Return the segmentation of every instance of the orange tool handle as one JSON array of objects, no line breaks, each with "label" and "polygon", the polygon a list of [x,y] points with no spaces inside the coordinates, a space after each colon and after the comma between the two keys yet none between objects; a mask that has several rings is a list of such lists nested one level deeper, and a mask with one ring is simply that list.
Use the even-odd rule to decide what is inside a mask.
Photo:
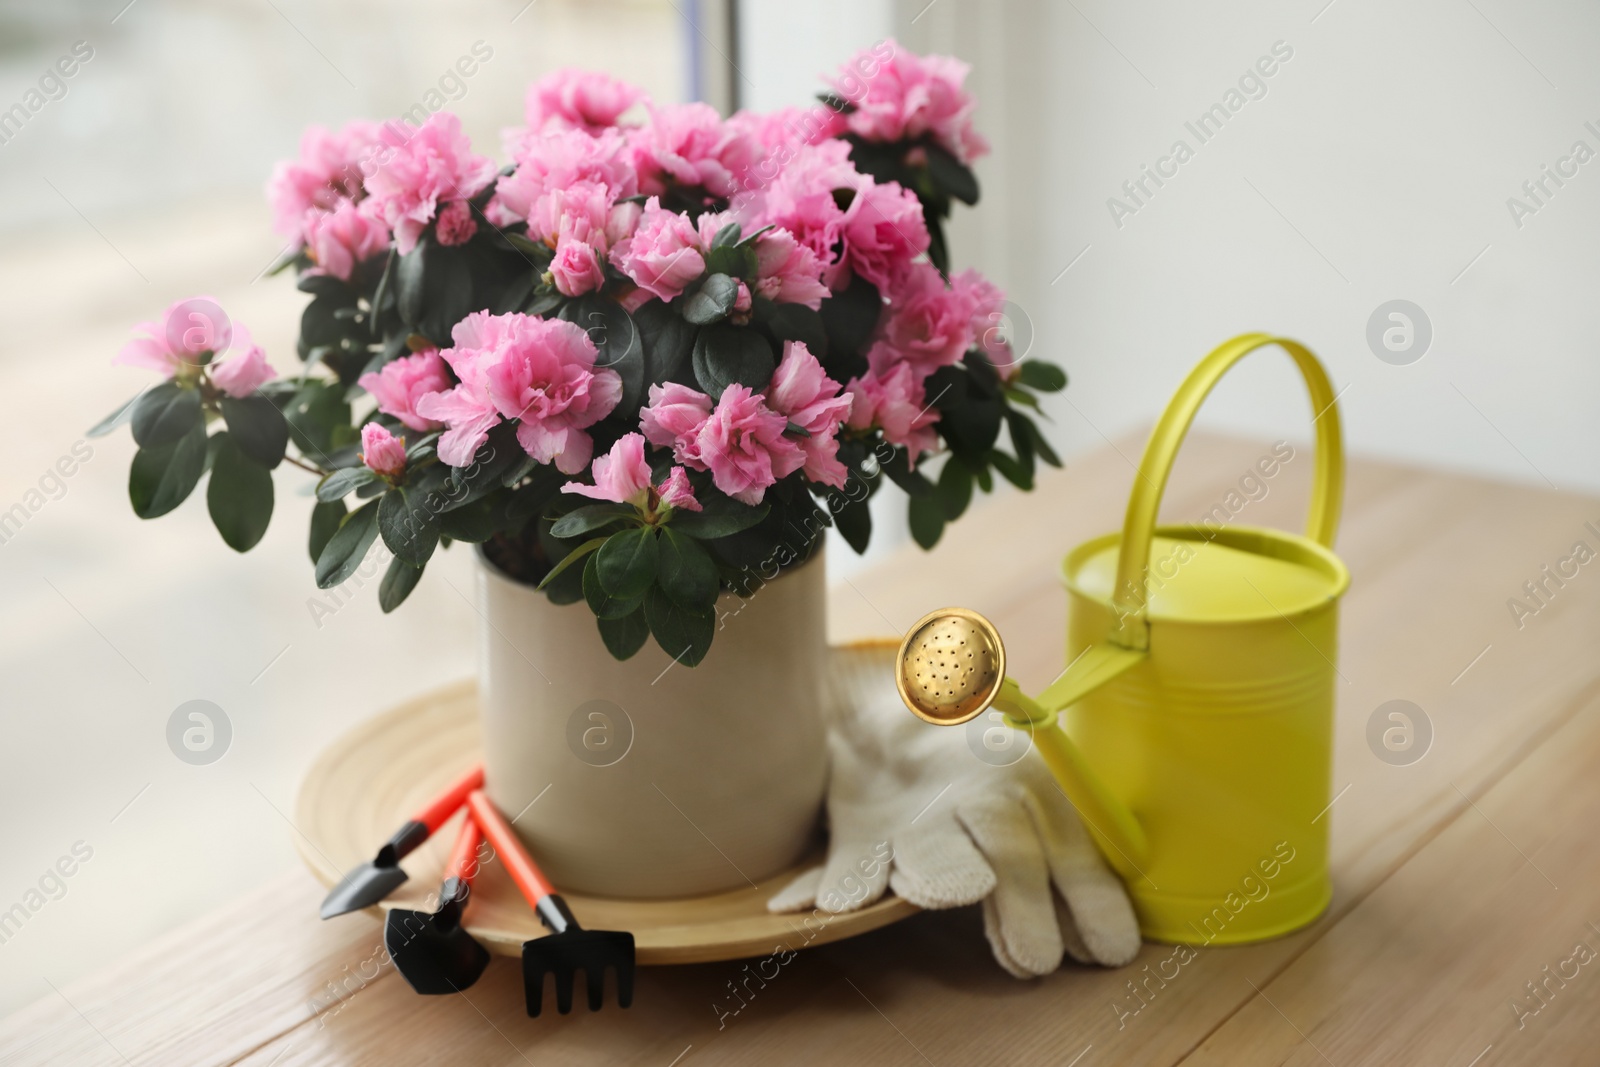
[{"label": "orange tool handle", "polygon": [[461,807],[469,793],[482,787],[484,780],[484,771],[481,764],[476,764],[413,817],[412,821],[424,825],[430,834],[438,830],[445,821]]},{"label": "orange tool handle", "polygon": [[483,838],[482,831],[469,813],[464,819],[453,846],[444,874],[446,880],[454,877],[469,887],[480,870],[481,864],[477,854]]},{"label": "orange tool handle", "polygon": [[555,889],[535,863],[511,826],[481,790],[474,790],[468,796],[466,801],[472,817],[498,853],[501,861],[529,903],[537,909],[540,901],[555,894]]}]

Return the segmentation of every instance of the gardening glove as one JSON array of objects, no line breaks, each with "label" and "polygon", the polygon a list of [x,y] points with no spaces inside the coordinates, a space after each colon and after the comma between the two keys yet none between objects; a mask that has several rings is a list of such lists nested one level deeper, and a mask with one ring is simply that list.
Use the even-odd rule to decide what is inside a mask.
[{"label": "gardening glove", "polygon": [[1032,747],[1015,759],[1028,737],[1009,728],[993,710],[964,727],[939,727],[915,718],[900,701],[894,681],[895,646],[876,644],[832,649],[830,663],[829,739],[831,771],[827,800],[831,847],[825,863],[798,876],[768,902],[769,911],[784,912],[816,907],[835,912],[856,910],[878,900],[887,888],[924,909],[945,909],[981,901],[986,935],[996,959],[1010,974],[1023,979],[1054,972],[1066,953],[1079,962],[1121,966],[1135,957],[1141,941],[1125,887],[1107,866],[1074,809]]}]

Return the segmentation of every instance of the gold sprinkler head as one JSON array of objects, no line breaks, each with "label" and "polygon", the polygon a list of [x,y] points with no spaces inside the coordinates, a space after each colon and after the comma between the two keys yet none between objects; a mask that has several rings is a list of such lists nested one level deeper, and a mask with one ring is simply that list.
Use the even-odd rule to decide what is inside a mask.
[{"label": "gold sprinkler head", "polygon": [[916,716],[936,725],[957,725],[973,719],[988,709],[999,695],[1006,676],[1005,650],[998,631],[984,616],[965,608],[945,608],[927,614],[913,626],[899,647],[896,668],[896,685],[903,702]]}]

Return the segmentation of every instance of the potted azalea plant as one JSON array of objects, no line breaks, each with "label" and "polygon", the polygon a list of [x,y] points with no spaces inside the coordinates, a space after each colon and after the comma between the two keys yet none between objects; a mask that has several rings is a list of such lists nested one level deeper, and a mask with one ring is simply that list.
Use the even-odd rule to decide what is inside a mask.
[{"label": "potted azalea plant", "polygon": [[[274,509],[273,470],[289,464],[316,480],[308,543],[319,588],[344,584],[379,543],[390,556],[377,593],[384,612],[406,600],[435,552],[458,541],[480,546],[486,619],[483,689],[491,793],[514,812],[549,781],[572,780],[571,800],[553,794],[545,821],[522,826],[556,876],[576,890],[661,894],[721,888],[730,873],[682,862],[682,830],[644,784],[612,772],[602,795],[588,777],[604,764],[574,748],[572,725],[629,731],[652,775],[679,764],[716,773],[729,796],[767,795],[749,811],[695,814],[744,875],[781,869],[803,846],[817,815],[825,767],[818,707],[825,645],[819,546],[831,526],[859,553],[873,534],[868,501],[890,481],[907,495],[910,531],[925,548],[998,476],[1029,489],[1036,462],[1058,462],[1037,425],[1038,395],[1066,385],[1053,364],[1016,360],[1003,327],[1004,295],[974,271],[951,273],[941,227],[955,201],[978,201],[970,162],[985,151],[957,60],[909,55],[889,40],[852,58],[813,108],[723,118],[705,104],[657,105],[636,88],[603,75],[558,71],[529,88],[525,127],[506,133],[506,166],[475,153],[453,115],[307,131],[298,157],[275,170],[268,193],[306,304],[293,376],[277,375],[247,333],[207,298],[189,298],[141,328],[116,359],[165,375],[91,432],[130,422],[137,446],[128,487],[135,513],[149,519],[177,508],[207,475],[206,504],[225,543],[242,552],[259,542]],[[648,887],[595,859],[596,834],[641,867],[654,873]]]}]

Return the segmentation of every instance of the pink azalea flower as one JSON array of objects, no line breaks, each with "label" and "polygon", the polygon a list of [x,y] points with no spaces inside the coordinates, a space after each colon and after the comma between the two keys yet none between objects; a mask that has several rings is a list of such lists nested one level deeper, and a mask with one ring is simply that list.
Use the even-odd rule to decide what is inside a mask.
[{"label": "pink azalea flower", "polygon": [[561,241],[549,267],[556,289],[567,297],[576,296],[599,289],[603,286],[605,279],[599,256],[594,248],[580,240],[568,238]]},{"label": "pink azalea flower", "polygon": [[650,108],[651,124],[627,131],[638,171],[640,192],[655,195],[664,194],[669,183],[703,188],[715,196],[730,197],[739,185],[740,176],[749,171],[761,156],[760,146],[752,137],[737,126],[724,122],[711,105],[699,102]]},{"label": "pink azalea flower", "polygon": [[967,283],[948,288],[938,270],[926,260],[912,263],[899,272],[888,289],[888,312],[880,325],[878,337],[867,354],[873,372],[880,375],[896,363],[910,363],[920,380],[941,366],[957,364],[974,343],[975,290]]},{"label": "pink azalea flower", "polygon": [[854,399],[846,424],[855,429],[881,428],[885,439],[894,445],[908,447],[913,465],[922,454],[935,450],[937,438],[932,426],[938,422],[938,413],[925,399],[923,383],[909,364],[899,363],[882,376],[872,374],[851,380],[845,387]]},{"label": "pink azalea flower", "polygon": [[663,385],[650,385],[647,405],[640,412],[641,430],[648,441],[659,446],[673,448],[675,460],[699,470],[706,469],[698,454],[696,435],[712,412],[713,404],[709,396],[681,384],[669,382]]},{"label": "pink azalea flower", "polygon": [[574,493],[605,501],[630,504],[647,513],[653,512],[657,503],[670,507],[698,511],[703,510],[695,497],[683,467],[674,467],[667,478],[657,488],[651,486],[651,470],[644,451],[645,440],[639,433],[629,433],[620,438],[607,455],[596,457],[592,466],[594,485],[570,482],[561,487],[562,492]]},{"label": "pink azalea flower", "polygon": [[733,214],[743,222],[748,233],[770,224],[790,232],[800,244],[809,248],[823,268],[833,267],[846,215],[834,197],[835,189],[855,190],[864,180],[849,160],[850,144],[834,139],[814,146],[801,146],[782,156],[770,156],[755,167],[755,182],[733,199]]},{"label": "pink azalea flower", "polygon": [[313,211],[308,214],[305,224],[304,239],[309,254],[323,273],[348,281],[356,264],[387,250],[390,235],[383,223],[360,210],[353,201],[343,201],[330,212]]},{"label": "pink azalea flower", "polygon": [[766,402],[770,408],[810,434],[794,442],[804,454],[804,471],[808,480],[837,487],[844,485],[849,470],[837,459],[838,444],[835,435],[852,408],[852,395],[841,395],[838,383],[828,378],[820,364],[802,342],[787,342],[780,362],[767,389]]},{"label": "pink azalea flower", "polygon": [[798,242],[794,235],[783,229],[773,229],[756,239],[757,272],[756,293],[775,302],[802,304],[814,310],[820,307],[821,300],[829,295],[829,289],[822,281],[823,268],[812,248]]},{"label": "pink azalea flower", "polygon": [[160,320],[140,323],[133,328],[135,337],[112,358],[112,364],[138,367],[172,377],[181,369],[198,367],[201,354],[207,351],[225,351],[232,342],[232,325],[225,320],[213,323],[202,310],[191,314],[192,309],[215,308],[217,304],[212,298],[201,296],[176,301],[168,307]]},{"label": "pink azalea flower", "polygon": [[621,399],[622,382],[615,370],[594,367],[597,350],[585,331],[575,324],[514,313],[497,316],[477,311],[453,327],[454,350],[443,354],[466,386],[458,400],[468,411],[462,425],[480,426],[485,416],[482,405],[486,399],[495,414],[518,421],[517,439],[528,454],[541,463],[553,463],[563,473],[574,474],[588,466],[594,442],[584,430],[610,413]]},{"label": "pink azalea flower", "polygon": [[248,332],[243,326],[235,325],[233,329],[233,347],[235,354],[208,367],[212,382],[227,395],[234,398],[243,398],[252,394],[261,385],[276,376],[276,372],[267,364],[264,351],[253,342]]},{"label": "pink azalea flower", "polygon": [[548,74],[529,87],[526,102],[526,120],[531,130],[572,128],[594,133],[616,125],[619,117],[637,102],[649,100],[643,89],[607,75],[574,68],[565,68]]},{"label": "pink azalea flower", "polygon": [[620,132],[610,128],[593,136],[580,130],[558,130],[541,133],[514,130],[508,139],[507,153],[516,165],[513,174],[499,181],[486,211],[491,221],[503,226],[532,217],[541,198],[586,182],[605,186],[613,201],[636,194],[637,183],[626,141]]},{"label": "pink azalea flower", "polygon": [[528,218],[529,238],[542,240],[554,248],[567,239],[575,239],[589,245],[603,256],[618,242],[634,233],[641,219],[642,209],[637,203],[615,203],[610,187],[600,182],[581,180],[561,189],[548,192],[536,201]]},{"label": "pink azalea flower", "polygon": [[951,287],[965,296],[972,309],[971,328],[975,345],[988,359],[1002,379],[1008,381],[1020,374],[1020,363],[1014,352],[1005,312],[1006,298],[1001,290],[975,270],[970,269],[952,277]]},{"label": "pink azalea flower", "polygon": [[639,433],[630,433],[620,437],[607,454],[594,459],[592,469],[594,484],[590,485],[574,482],[565,483],[561,488],[563,492],[574,493],[605,501],[631,504],[646,510],[651,486],[651,470],[644,451],[645,439]]},{"label": "pink azalea flower", "polygon": [[454,201],[471,199],[494,179],[497,168],[491,159],[474,155],[457,117],[445,111],[432,114],[422,126],[403,136],[387,126],[383,131],[387,159],[366,178],[367,197],[362,207],[384,221],[395,234],[396,246],[401,255],[409,253],[442,206]]},{"label": "pink azalea flower", "polygon": [[678,296],[689,283],[704,273],[705,265],[696,228],[686,215],[662,209],[656,196],[647,201],[637,228],[632,235],[618,242],[609,255],[611,262],[639,286],[662,300],[670,300]]},{"label": "pink azalea flower", "polygon": [[406,465],[405,439],[396,437],[378,423],[368,422],[361,428],[361,457],[364,464],[375,472],[386,477],[397,477],[403,473]]},{"label": "pink azalea flower", "polygon": [[487,440],[489,431],[502,420],[483,385],[464,381],[449,390],[425,395],[418,399],[416,407],[419,415],[448,427],[438,440],[437,453],[441,461],[453,467],[466,467],[472,464],[477,452]]},{"label": "pink azalea flower", "polygon": [[[817,144],[837,136],[845,130],[844,117],[825,105],[818,104],[810,107],[788,107],[765,113],[740,110],[727,120],[728,124],[751,138],[763,149],[768,159],[776,159],[776,165],[767,176],[769,180],[783,163],[783,157],[803,145]],[[766,168],[757,167],[758,174]]]},{"label": "pink azalea flower", "polygon": [[[450,466],[465,467],[471,464],[493,428],[503,419],[488,391],[488,367],[503,355],[494,343],[484,343],[484,334],[489,330],[479,320],[491,318],[481,312],[469,316],[453,328],[453,347],[439,352],[440,358],[454,371],[459,383],[446,391],[426,394],[417,398],[415,406],[418,415],[448,427],[439,439],[437,452],[441,460]],[[490,325],[497,328],[502,324],[491,319]]]},{"label": "pink azalea flower", "polygon": [[456,246],[466,243],[477,231],[477,224],[473,217],[470,205],[464,200],[456,200],[449,203],[439,212],[436,227],[436,233],[441,246]]},{"label": "pink azalea flower", "polygon": [[684,467],[674,466],[671,470],[668,477],[657,489],[660,503],[671,508],[698,512],[704,510],[696,498]]},{"label": "pink azalea flower", "polygon": [[846,245],[844,261],[853,271],[871,282],[881,291],[886,291],[892,278],[913,259],[928,249],[930,242],[920,203],[914,194],[894,182],[879,184],[864,177],[842,221],[842,236]]},{"label": "pink azalea flower", "polygon": [[409,428],[418,431],[427,431],[440,428],[441,423],[423,416],[417,411],[418,402],[425,396],[450,389],[452,383],[437,349],[430,349],[391,361],[379,371],[366,373],[358,379],[358,384],[376,399],[379,411],[396,418]]},{"label": "pink azalea flower", "polygon": [[704,469],[710,469],[715,486],[728,496],[750,505],[760,504],[767,488],[804,465],[806,457],[799,447],[784,434],[788,419],[767,407],[762,397],[743,385],[733,384],[725,389],[716,407],[695,433],[694,449]]},{"label": "pink azalea flower", "polygon": [[975,102],[961,86],[970,68],[952,56],[920,56],[907,52],[891,40],[860,52],[842,66],[832,82],[835,91],[855,107],[844,119],[849,131],[869,141],[886,142],[916,139],[928,134],[958,158],[967,163],[985,154],[990,147],[971,125]]},{"label": "pink azalea flower", "polygon": [[273,228],[288,240],[302,241],[310,213],[332,211],[343,201],[358,201],[364,196],[363,167],[380,143],[380,127],[374,123],[358,121],[348,124],[336,133],[316,125],[307,128],[301,138],[299,159],[277,163],[267,186],[267,195],[274,217]]}]

